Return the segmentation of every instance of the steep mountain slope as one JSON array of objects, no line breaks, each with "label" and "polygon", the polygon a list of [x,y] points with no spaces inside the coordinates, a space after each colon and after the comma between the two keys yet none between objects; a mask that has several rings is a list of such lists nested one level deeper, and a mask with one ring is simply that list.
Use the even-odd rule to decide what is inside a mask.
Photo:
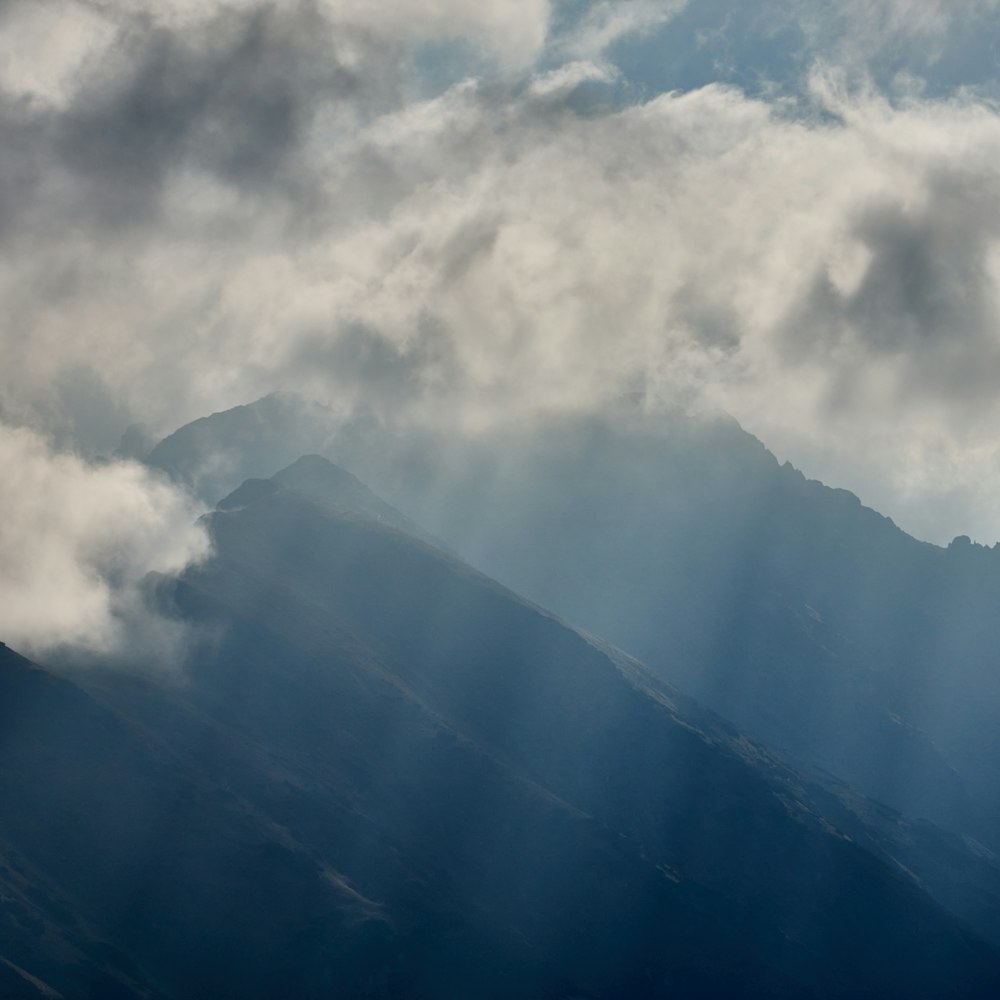
[{"label": "steep mountain slope", "polygon": [[[3,647],[0,654],[0,978],[4,997],[137,998],[228,996],[281,996],[298,981],[293,952],[302,936],[325,933],[337,943],[330,951],[351,954],[343,982],[350,984],[350,974],[372,975],[363,958],[369,905],[287,842],[281,831],[184,757],[184,741],[191,730],[173,729],[165,717],[153,728],[110,708]],[[196,731],[199,743],[214,734],[204,725]],[[159,696],[157,715],[169,705]]]},{"label": "steep mountain slope", "polygon": [[[107,942],[85,915],[87,908],[66,890],[75,886],[74,864],[89,847],[88,834],[94,827],[87,814],[108,806],[107,780],[130,770],[130,760],[111,761],[108,753],[132,748],[128,735],[109,712],[103,710],[76,688],[43,671],[0,643],[0,932],[0,997],[25,998],[102,995],[125,998],[157,995],[127,956]],[[84,880],[94,871],[79,873]]]},{"label": "steep mountain slope", "polygon": [[[354,470],[471,562],[573,622],[612,640],[758,738],[832,771],[864,793],[1000,848],[1000,672],[995,651],[1000,647],[1000,553],[959,540],[946,550],[916,541],[848,493],[808,481],[731,422],[699,422],[677,414],[657,420],[626,408],[605,420],[551,422],[528,432],[462,441],[416,432],[392,432],[361,419],[338,427],[324,417],[325,453]],[[229,448],[225,421],[211,417],[213,447]],[[207,446],[185,458],[192,469],[210,460]]]},{"label": "steep mountain slope", "polygon": [[[11,835],[40,868],[68,881],[77,867],[104,881],[119,858],[147,856],[146,864],[120,875],[134,890],[126,921],[91,895],[115,897],[78,882],[75,889],[168,996],[267,996],[562,997],[991,996],[1000,980],[996,954],[925,895],[916,882],[830,828],[787,768],[609,647],[582,635],[441,551],[355,512],[279,487],[210,515],[215,559],[162,592],[207,639],[188,684],[173,688],[115,675],[88,674],[87,687],[140,747],[125,754],[157,774],[157,759],[172,763],[151,803],[125,801],[144,833],[86,838],[72,866],[18,825]],[[62,814],[59,789],[25,815]],[[72,786],[83,796],[96,777],[82,775]],[[88,820],[98,830],[110,814],[106,807]]]},{"label": "steep mountain slope", "polygon": [[[995,649],[1000,648],[1000,553],[960,542],[945,550],[916,541],[848,494],[806,480],[790,466],[780,467],[766,450],[734,426],[674,426],[658,434],[625,424],[554,430],[549,438],[517,445],[487,492],[470,479],[455,490],[455,504],[470,509],[495,508],[478,530],[456,539],[446,529],[464,522],[454,510],[430,524],[475,563],[573,621],[610,638],[759,738],[820,763],[875,798],[999,844],[996,725],[1000,719],[1000,680]],[[417,516],[430,514],[415,501]]]},{"label": "steep mountain slope", "polygon": [[[893,865],[900,865],[917,876],[923,886],[942,902],[969,921],[992,940],[1000,944],[1000,867],[994,854],[973,841],[949,835],[927,823],[911,820],[865,799],[823,773],[808,771],[805,780],[783,768],[787,794],[809,803],[821,816],[848,831],[855,840]],[[319,456],[308,456],[268,481],[249,481],[219,505],[222,510],[242,505],[249,497],[276,491],[279,481],[294,482],[311,497],[346,507],[385,523],[387,506],[349,474]],[[697,710],[702,729],[718,731],[718,723],[687,701],[689,714]],[[388,509],[398,524],[409,527],[412,523]],[[300,469],[308,469],[308,475],[290,475]],[[342,483],[350,484],[348,489],[340,489]],[[674,701],[682,696],[673,692]]]}]

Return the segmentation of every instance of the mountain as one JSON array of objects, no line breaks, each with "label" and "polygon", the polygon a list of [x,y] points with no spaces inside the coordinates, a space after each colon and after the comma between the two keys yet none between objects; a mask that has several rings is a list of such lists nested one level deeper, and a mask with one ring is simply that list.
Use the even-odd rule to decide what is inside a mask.
[{"label": "mountain", "polygon": [[[126,998],[157,995],[129,958],[97,932],[79,898],[100,899],[104,888],[99,884],[108,873],[104,851],[89,859],[97,825],[102,827],[99,839],[116,827],[123,832],[134,816],[129,808],[155,791],[162,772],[158,762],[136,751],[135,742],[117,719],[74,686],[37,667],[0,642],[0,858],[0,995],[12,1000],[99,995]],[[149,785],[135,779],[144,766],[148,767]]]},{"label": "mountain", "polygon": [[[624,405],[620,412],[601,418],[551,420],[538,428],[466,439],[416,430],[392,430],[362,419],[329,430],[322,453],[355,470],[393,503],[481,569],[581,627],[603,635],[761,741],[833,773],[865,795],[952,829],[1000,852],[1000,679],[995,652],[1000,646],[1000,553],[960,539],[946,549],[917,541],[849,494],[806,479],[788,464],[783,465],[732,421],[694,419],[677,412],[656,418]],[[226,440],[225,417],[211,417],[216,447]],[[207,461],[204,452],[191,452],[189,465]]]},{"label": "mountain", "polygon": [[[0,839],[6,856],[0,965],[21,983],[75,997],[119,996],[360,997],[989,997],[1000,983],[1000,956],[927,894],[912,873],[833,826],[814,802],[822,790],[615,649],[567,625],[445,552],[356,509],[274,483],[243,488],[206,519],[216,553],[208,563],[157,586],[160,599],[200,640],[184,682],[97,670],[62,680],[3,650],[0,757]],[[843,792],[839,807],[869,840],[877,834]]]},{"label": "mountain", "polygon": [[294,964],[299,940],[320,932],[336,941],[328,957],[347,952],[345,984],[365,970],[364,951],[370,907],[336,877],[290,845],[282,830],[198,766],[197,755],[220,736],[217,729],[172,709],[168,693],[156,692],[156,718],[144,722],[138,713],[126,714],[4,648],[0,649],[0,951],[0,984],[4,998],[53,997],[128,1000],[215,996],[285,996],[300,975]]},{"label": "mountain", "polygon": [[[915,875],[925,889],[995,942],[1000,944],[1000,864],[992,852],[972,839],[951,836],[931,824],[900,815],[860,796],[825,772],[799,766],[799,772],[809,775],[805,782],[785,769],[785,774],[794,785],[793,797],[808,799],[811,808],[828,821],[849,832],[852,838],[894,866],[901,866]],[[434,540],[376,497],[353,476],[319,456],[307,456],[272,478],[265,490],[272,493],[282,481],[310,497],[367,515],[384,524],[388,518],[397,526],[433,544]],[[250,480],[218,505],[221,510],[243,505],[248,493],[265,489],[265,484]],[[708,726],[702,711],[702,727]],[[675,689],[673,699],[682,697]]]},{"label": "mountain", "polygon": [[319,455],[312,454],[303,456],[267,480],[249,479],[217,505],[220,510],[236,509],[282,487],[298,491],[336,506],[362,513],[379,523],[396,529],[440,548],[448,548],[395,508],[386,503],[353,475]]},{"label": "mountain", "polygon": [[[625,420],[551,428],[536,441],[514,442],[498,476],[472,477],[456,486],[443,516],[431,517],[439,497],[411,495],[403,505],[474,563],[572,621],[610,639],[759,739],[829,769],[869,796],[1000,847],[997,725],[1000,721],[1000,680],[995,651],[1000,645],[1000,553],[960,540],[945,549],[917,541],[849,494],[806,479],[732,424],[696,425],[676,421],[658,429]],[[456,537],[466,511],[487,510],[478,529]]]}]

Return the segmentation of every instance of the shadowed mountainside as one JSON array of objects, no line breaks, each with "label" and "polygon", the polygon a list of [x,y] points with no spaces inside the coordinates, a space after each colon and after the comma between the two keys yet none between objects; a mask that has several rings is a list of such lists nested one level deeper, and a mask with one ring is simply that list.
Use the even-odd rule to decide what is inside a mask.
[{"label": "shadowed mountainside", "polygon": [[[0,683],[13,691],[0,745],[3,802],[0,838],[17,867],[58,888],[34,901],[40,924],[4,908],[0,955],[69,998],[89,995],[79,984],[90,975],[116,976],[126,997],[154,989],[164,997],[240,996],[499,997],[696,997],[993,996],[1000,977],[997,954],[925,894],[913,877],[835,830],[813,805],[812,792],[787,767],[610,647],[579,633],[443,552],[355,511],[281,487],[226,504],[208,518],[216,557],[176,583],[161,581],[161,597],[209,637],[184,685],[98,672],[80,677],[89,694],[4,652]],[[96,971],[49,947],[59,935],[104,956]]]}]

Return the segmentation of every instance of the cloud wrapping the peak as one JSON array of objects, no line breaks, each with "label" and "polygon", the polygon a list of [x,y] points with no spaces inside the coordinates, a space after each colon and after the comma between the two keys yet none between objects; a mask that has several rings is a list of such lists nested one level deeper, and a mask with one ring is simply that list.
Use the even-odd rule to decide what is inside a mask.
[{"label": "cloud wrapping the peak", "polygon": [[0,637],[10,645],[38,654],[61,647],[79,647],[100,653],[117,653],[127,635],[145,657],[169,658],[181,636],[179,629],[146,606],[141,591],[143,579],[150,572],[175,573],[208,555],[207,537],[196,521],[198,509],[189,497],[132,461],[92,465],[71,454],[53,452],[43,439],[27,429],[0,425],[0,462],[6,471],[0,483]]}]

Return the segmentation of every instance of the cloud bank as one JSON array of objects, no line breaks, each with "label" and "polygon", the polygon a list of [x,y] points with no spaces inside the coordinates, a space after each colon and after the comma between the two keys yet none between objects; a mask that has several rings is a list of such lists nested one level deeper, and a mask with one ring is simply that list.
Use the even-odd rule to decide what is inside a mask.
[{"label": "cloud bank", "polygon": [[[726,410],[810,474],[852,489],[919,535],[941,541],[963,531],[990,543],[1000,536],[993,498],[1000,487],[998,310],[1000,117],[989,93],[991,54],[972,43],[999,25],[993,0],[961,5],[860,0],[832,13],[826,4],[496,3],[412,0],[387,8],[352,2],[165,4],[138,13],[126,2],[10,1],[0,7],[4,37],[23,43],[0,78],[0,290],[7,308],[0,344],[1,415],[85,452],[111,449],[125,424],[140,420],[156,432],[284,386],[345,408],[362,403],[390,419],[468,429],[598,408],[640,391],[651,408],[678,404]],[[658,92],[649,55],[674,47],[712,67],[718,82]]]},{"label": "cloud bank", "polygon": [[79,647],[101,653],[118,653],[127,636],[129,649],[145,661],[170,658],[183,636],[170,622],[150,609],[142,594],[143,579],[148,572],[175,573],[208,554],[207,538],[195,521],[197,511],[189,498],[133,462],[92,465],[70,454],[53,452],[44,440],[30,430],[0,425],[0,464],[6,471],[0,482],[0,639],[27,651],[43,652],[61,647]]}]

